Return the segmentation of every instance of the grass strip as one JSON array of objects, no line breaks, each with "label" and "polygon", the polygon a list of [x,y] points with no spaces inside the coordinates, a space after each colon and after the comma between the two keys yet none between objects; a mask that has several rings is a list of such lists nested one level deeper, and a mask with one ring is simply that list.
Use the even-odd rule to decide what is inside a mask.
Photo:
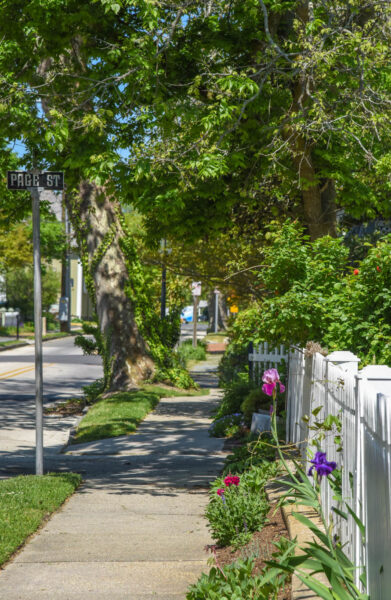
[{"label": "grass strip", "polygon": [[23,544],[27,537],[36,531],[44,519],[60,507],[63,502],[71,495],[81,482],[81,476],[74,473],[54,473],[41,476],[30,475],[0,480],[0,565],[7,561],[14,552]]},{"label": "grass strip", "polygon": [[72,443],[76,444],[133,433],[136,429],[138,424],[142,421],[149,412],[155,408],[159,401],[161,395],[155,392],[143,390],[138,391],[118,392],[93,404],[84,418],[83,418],[78,427]]},{"label": "grass strip", "polygon": [[89,410],[80,423],[72,440],[72,445],[107,438],[130,434],[136,431],[138,425],[159,403],[160,398],[178,396],[192,396],[207,395],[210,390],[186,390],[150,384],[137,391],[119,392],[99,400],[91,406]]}]

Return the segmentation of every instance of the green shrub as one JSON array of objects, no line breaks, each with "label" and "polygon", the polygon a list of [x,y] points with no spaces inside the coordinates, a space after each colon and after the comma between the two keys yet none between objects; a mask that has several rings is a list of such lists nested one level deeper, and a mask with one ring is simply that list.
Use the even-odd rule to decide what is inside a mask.
[{"label": "green shrub", "polygon": [[236,381],[226,387],[222,400],[215,414],[215,419],[218,419],[226,415],[230,415],[239,412],[244,399],[255,386],[254,382],[242,381]]},{"label": "green shrub", "polygon": [[223,387],[236,381],[240,381],[243,376],[248,380],[248,350],[246,342],[243,347],[238,347],[229,345],[220,362],[218,367],[219,385]]},{"label": "green shrub", "polygon": [[209,428],[209,432],[210,436],[215,437],[231,437],[241,430],[242,426],[244,425],[243,420],[243,415],[240,413],[234,413],[236,414],[227,415],[215,420]]},{"label": "green shrub", "polygon": [[268,475],[266,470],[256,467],[241,475],[239,485],[225,485],[226,478],[219,478],[213,483],[210,493],[210,500],[206,510],[205,515],[209,522],[212,537],[220,545],[225,546],[229,545],[238,546],[248,543],[252,533],[260,529],[266,520],[266,516],[269,510],[269,506],[264,489]]},{"label": "green shrub", "polygon": [[264,433],[261,439],[254,442],[250,442],[238,448],[234,449],[233,453],[227,456],[223,471],[224,476],[230,473],[240,474],[254,467],[259,467],[265,472],[265,478],[275,477],[279,470],[279,463],[275,461],[276,451],[275,447],[268,433]]},{"label": "green shrub", "polygon": [[186,340],[178,347],[177,352],[177,357],[178,355],[180,365],[184,368],[189,360],[206,360],[206,343],[200,340],[197,340],[197,347],[193,347],[192,340]]},{"label": "green shrub", "polygon": [[265,394],[260,387],[259,387],[249,392],[249,393],[244,400],[241,405],[241,412],[243,413],[245,421],[248,425],[251,423],[252,414],[260,410],[269,410],[272,403],[271,398]]},{"label": "green shrub", "polygon": [[261,587],[261,578],[258,576],[252,576],[252,572],[254,564],[254,559],[248,558],[244,560],[240,559],[231,564],[224,567],[222,571],[213,566],[208,575],[202,574],[198,582],[190,587],[186,597],[187,600],[246,600],[253,598],[259,600],[266,600],[271,596],[263,594]]}]

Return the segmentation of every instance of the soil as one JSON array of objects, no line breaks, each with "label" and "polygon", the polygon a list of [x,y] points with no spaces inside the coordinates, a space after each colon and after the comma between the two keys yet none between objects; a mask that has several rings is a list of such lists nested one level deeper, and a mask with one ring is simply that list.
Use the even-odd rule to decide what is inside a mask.
[{"label": "soil", "polygon": [[[225,547],[210,546],[210,550],[215,554],[215,558],[221,567],[231,563],[240,558],[254,557],[255,559],[253,574],[259,574],[265,566],[265,560],[270,559],[272,554],[275,550],[273,543],[283,536],[288,538],[289,536],[280,508],[276,512],[276,506],[274,503],[271,507],[267,517],[268,521],[261,531],[254,533],[251,542],[240,548],[234,551],[231,546]],[[278,595],[278,600],[291,600],[291,587],[289,583]]]},{"label": "soil", "polygon": [[75,399],[49,407],[44,410],[45,415],[69,416],[78,415],[82,415],[86,404],[79,399]]}]

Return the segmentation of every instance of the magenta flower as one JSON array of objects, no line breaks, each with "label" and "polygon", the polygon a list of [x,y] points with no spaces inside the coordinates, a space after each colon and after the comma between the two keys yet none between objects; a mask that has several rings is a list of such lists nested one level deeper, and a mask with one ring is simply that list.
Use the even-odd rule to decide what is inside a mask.
[{"label": "magenta flower", "polygon": [[237,476],[227,476],[224,480],[224,484],[229,487],[229,486],[233,485],[238,486],[240,481],[240,478]]},{"label": "magenta flower", "polygon": [[224,495],[225,490],[223,488],[219,488],[217,491],[217,495],[219,495],[221,497],[225,496]]},{"label": "magenta flower", "polygon": [[262,387],[262,391],[267,395],[272,396],[278,382],[279,384],[279,389],[282,394],[285,390],[285,386],[281,383],[279,374],[276,368],[272,368],[265,371],[261,380],[265,383]]},{"label": "magenta flower", "polygon": [[330,475],[332,471],[333,471],[338,467],[334,461],[327,461],[326,453],[318,451],[315,455],[314,459],[310,461],[312,464],[308,472],[308,475],[312,475],[314,467],[319,477],[326,476]]}]

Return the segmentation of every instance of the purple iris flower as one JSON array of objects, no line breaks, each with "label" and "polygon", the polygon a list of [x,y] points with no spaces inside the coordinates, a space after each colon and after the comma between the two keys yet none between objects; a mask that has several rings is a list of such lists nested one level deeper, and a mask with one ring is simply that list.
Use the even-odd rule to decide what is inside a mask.
[{"label": "purple iris flower", "polygon": [[319,477],[326,476],[330,475],[332,471],[333,471],[338,467],[334,461],[327,461],[326,453],[318,451],[315,455],[314,459],[310,461],[312,464],[308,472],[308,475],[312,475],[313,469],[315,468]]}]

